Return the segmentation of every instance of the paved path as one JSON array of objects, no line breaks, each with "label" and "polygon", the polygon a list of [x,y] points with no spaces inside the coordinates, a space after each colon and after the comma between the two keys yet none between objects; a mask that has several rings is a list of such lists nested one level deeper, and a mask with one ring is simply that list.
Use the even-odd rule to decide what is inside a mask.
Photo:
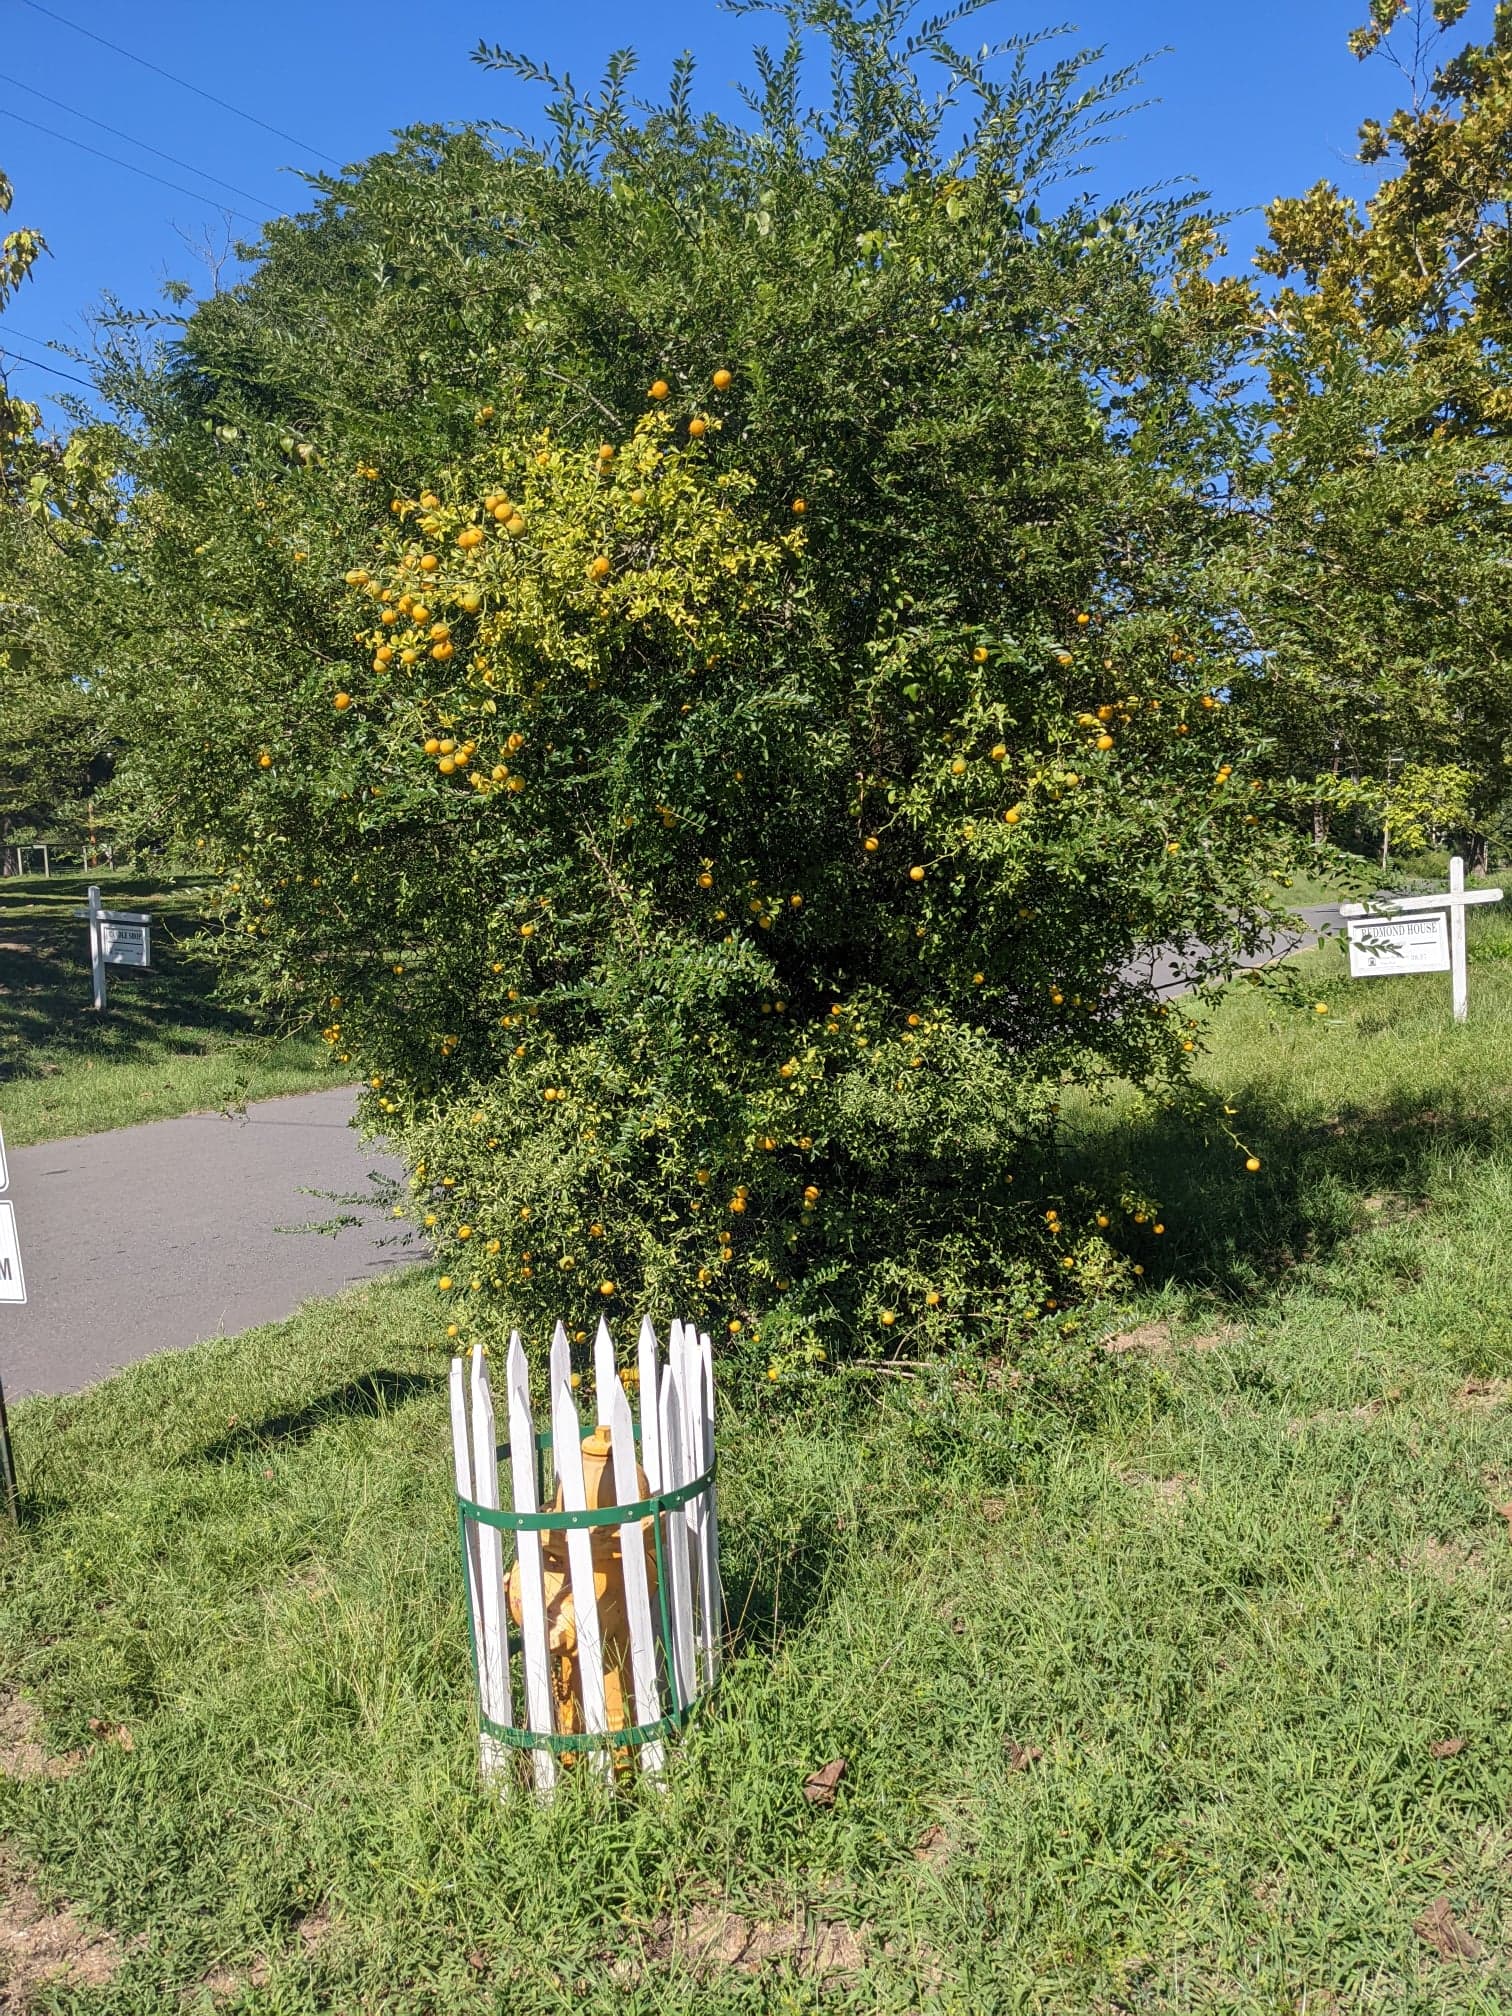
[{"label": "paved path", "polygon": [[7,1399],[76,1390],[143,1356],[286,1317],[309,1297],[324,1295],[418,1258],[414,1245],[379,1246],[379,1238],[402,1229],[371,1210],[332,1237],[276,1229],[357,1213],[359,1207],[300,1192],[367,1193],[370,1170],[398,1177],[400,1165],[362,1144],[349,1124],[356,1095],[347,1087],[253,1103],[239,1118],[209,1112],[8,1152],[28,1298],[26,1306],[0,1308],[0,1373]]}]

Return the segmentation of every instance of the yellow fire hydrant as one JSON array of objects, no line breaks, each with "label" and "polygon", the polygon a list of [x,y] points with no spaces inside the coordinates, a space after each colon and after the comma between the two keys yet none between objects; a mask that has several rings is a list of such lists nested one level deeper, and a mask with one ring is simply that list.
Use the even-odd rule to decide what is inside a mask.
[{"label": "yellow fire hydrant", "polygon": [[[619,1525],[604,1525],[589,1529],[603,1661],[608,1730],[635,1726],[629,1623]],[[550,1530],[542,1534],[542,1560],[547,1631],[559,1734],[577,1734],[585,1731],[577,1620],[564,1531]],[[597,1509],[618,1505],[613,1468],[611,1430],[601,1425],[581,1443],[587,1507]],[[649,1516],[640,1522],[650,1596],[654,1606],[658,1592],[653,1521]],[[510,1613],[517,1627],[523,1624],[520,1562],[517,1558],[508,1577],[507,1594]],[[636,1463],[636,1496],[649,1496],[649,1481]],[[559,1485],[551,1510],[564,1509]]]}]

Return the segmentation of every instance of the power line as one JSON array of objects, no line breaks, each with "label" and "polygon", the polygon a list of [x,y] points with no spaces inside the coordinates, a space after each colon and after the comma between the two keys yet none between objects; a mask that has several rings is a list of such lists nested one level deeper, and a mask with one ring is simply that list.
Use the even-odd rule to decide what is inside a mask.
[{"label": "power line", "polygon": [[78,109],[54,98],[19,79],[0,71],[0,80],[24,92],[31,98],[39,99],[95,126],[178,167],[245,197],[272,214],[275,209],[255,194],[159,149]]},{"label": "power line", "polygon": [[[84,386],[93,393],[99,389],[92,382],[75,374],[26,356],[4,339],[4,333],[0,330],[0,360],[8,350],[15,362],[26,368],[35,368]],[[0,361],[0,371],[4,368]]]},{"label": "power line", "polygon": [[71,29],[166,79],[303,150],[339,169],[343,165],[321,151],[271,125],[257,117],[174,74],[121,46],[40,4],[40,0],[22,0],[33,10]]},{"label": "power line", "polygon": [[260,228],[263,221],[233,207],[219,204],[204,192],[192,190],[75,138],[8,110],[4,116],[17,121],[55,139],[74,146],[114,165],[202,202],[207,202]]}]

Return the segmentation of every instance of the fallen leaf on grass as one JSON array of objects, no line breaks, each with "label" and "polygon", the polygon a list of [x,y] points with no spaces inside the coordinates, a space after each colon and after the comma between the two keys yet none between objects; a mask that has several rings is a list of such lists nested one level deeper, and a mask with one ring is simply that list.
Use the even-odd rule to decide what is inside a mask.
[{"label": "fallen leaf on grass", "polygon": [[114,1744],[127,1753],[134,1749],[134,1739],[129,1729],[124,1725],[112,1725],[98,1717],[90,1717],[88,1725],[92,1733],[102,1737],[106,1742]]},{"label": "fallen leaf on grass", "polygon": [[948,1860],[950,1852],[949,1842],[944,1828],[938,1824],[933,1824],[918,1838],[913,1851],[915,1859],[933,1866],[940,1866]]},{"label": "fallen leaf on grass", "polygon": [[487,1971],[489,1964],[488,1956],[480,1947],[470,1950],[467,1956],[467,1964],[473,1971],[481,1973]]},{"label": "fallen leaf on grass", "polygon": [[1466,1746],[1466,1739],[1462,1737],[1436,1740],[1429,1745],[1430,1756],[1435,1759],[1443,1759],[1452,1757],[1460,1753]]},{"label": "fallen leaf on grass", "polygon": [[1016,1771],[1027,1769],[1043,1757],[1043,1748],[1032,1744],[1022,1745],[1010,1738],[1005,1740],[1005,1750],[1010,1769]]},{"label": "fallen leaf on grass", "polygon": [[1456,1959],[1475,1960],[1482,1958],[1485,1950],[1480,1943],[1454,1919],[1448,1897],[1441,1896],[1432,1902],[1422,1916],[1414,1922],[1414,1932],[1444,1960]]},{"label": "fallen leaf on grass", "polygon": [[804,1796],[810,1804],[825,1807],[832,1806],[835,1802],[837,1789],[846,1772],[848,1761],[842,1758],[832,1761],[806,1778],[803,1787]]}]

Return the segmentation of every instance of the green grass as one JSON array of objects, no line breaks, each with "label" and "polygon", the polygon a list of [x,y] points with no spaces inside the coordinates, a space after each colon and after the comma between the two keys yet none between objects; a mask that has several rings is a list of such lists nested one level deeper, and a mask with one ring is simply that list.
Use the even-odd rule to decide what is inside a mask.
[{"label": "green grass", "polygon": [[[1090,1182],[1129,1172],[1161,1195],[1164,1237],[1147,1236],[1151,1287],[1131,1314],[1149,1348],[1114,1354],[1074,1420],[992,1377],[774,1390],[766,1407],[721,1414],[721,1537],[735,1639],[719,1708],[680,1747],[667,1792],[606,1794],[579,1773],[549,1811],[477,1794],[434,1295],[425,1273],[384,1282],[260,1332],[150,1362],[81,1397],[17,1409],[26,1521],[0,1583],[0,1682],[34,1705],[48,1749],[82,1754],[66,1776],[0,1779],[0,1837],[37,1886],[116,1932],[122,1959],[108,1985],[52,1988],[46,2007],[92,2015],[211,2007],[272,2012],[731,2012],[763,2010],[1126,2012],[1489,2011],[1506,2008],[1512,1917],[1512,1549],[1498,1505],[1512,1497],[1512,963],[1497,954],[1512,926],[1479,922],[1468,1029],[1449,1026],[1446,979],[1348,983],[1333,949],[1303,970],[1330,1016],[1298,1015],[1242,984],[1210,1023],[1204,1071],[1264,1164],[1254,1177],[1216,1127],[1137,1105],[1077,1112],[1074,1150]],[[790,1950],[758,1972],[693,1958],[672,1931],[786,1925],[798,1914],[843,1965],[825,1981]],[[1443,1962],[1413,1927],[1440,1896],[1490,1958]],[[804,1802],[804,1774],[842,1755],[849,1767],[832,1811]]]},{"label": "green grass", "polygon": [[[187,945],[199,924],[199,887],[192,878],[154,882],[104,871],[87,877],[17,878],[0,882],[0,1123],[11,1146],[98,1131],[332,1083],[322,1044],[306,1034],[271,1041],[248,1014],[214,998],[212,968]],[[107,1013],[94,1014],[86,927],[71,915],[91,880],[99,882],[107,908],[149,910],[154,916],[152,971],[110,970]]]}]

